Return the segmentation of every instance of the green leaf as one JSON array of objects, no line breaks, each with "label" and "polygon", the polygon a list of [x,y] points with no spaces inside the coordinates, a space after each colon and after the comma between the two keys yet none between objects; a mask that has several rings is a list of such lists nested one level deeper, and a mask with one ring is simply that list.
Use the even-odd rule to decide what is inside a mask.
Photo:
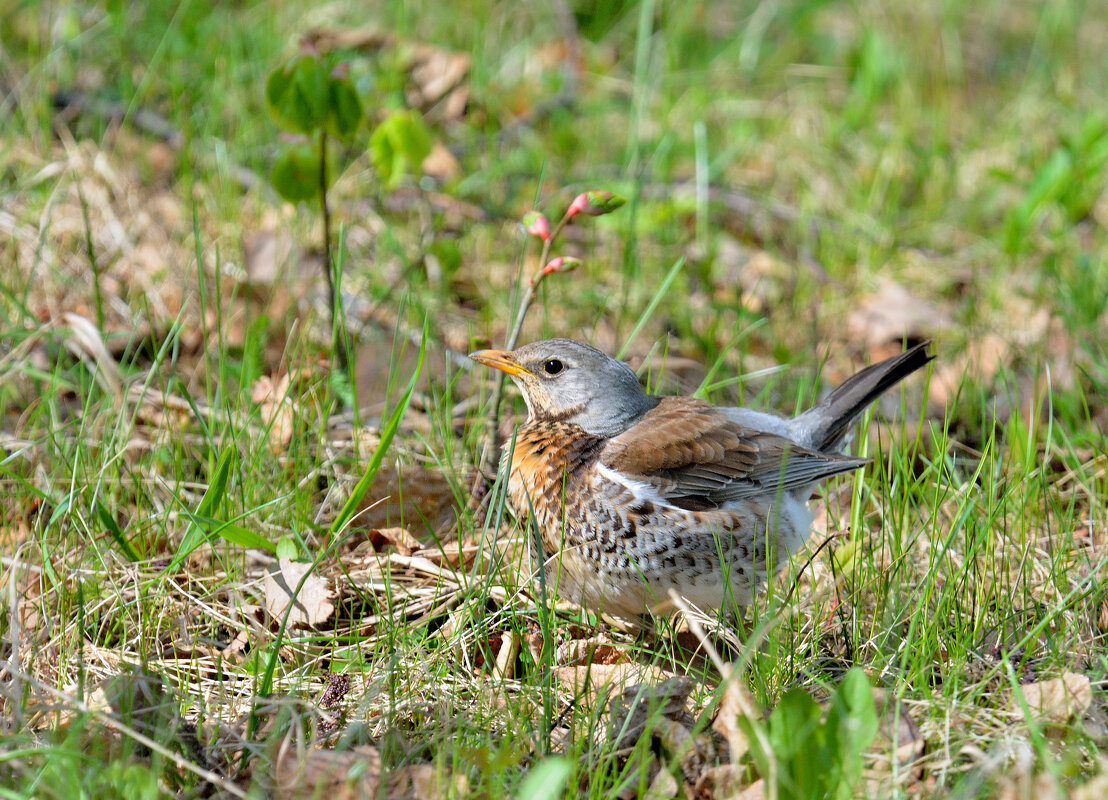
[{"label": "green leaf", "polygon": [[554,756],[542,761],[533,768],[523,780],[516,794],[518,800],[554,800],[562,795],[563,788],[572,771],[572,767],[569,761],[563,757]]},{"label": "green leaf", "polygon": [[330,113],[328,117],[327,127],[330,132],[341,139],[348,140],[356,134],[364,118],[364,108],[357,92],[352,82],[347,78],[336,78],[332,77],[330,90]]},{"label": "green leaf", "polygon": [[205,538],[205,530],[199,520],[210,519],[214,510],[223,499],[232,464],[236,460],[237,452],[233,446],[228,446],[221,455],[207,489],[198,506],[194,515],[189,516],[194,519],[190,523],[176,553],[167,570],[172,572]]},{"label": "green leaf", "polygon": [[276,547],[276,555],[278,559],[296,560],[299,555],[298,546],[293,536],[285,535],[278,540]]},{"label": "green leaf", "polygon": [[256,532],[236,524],[197,514],[185,514],[192,524],[196,524],[208,538],[218,536],[240,547],[251,549],[262,549],[276,553],[277,545],[267,538]]},{"label": "green leaf", "polygon": [[125,556],[132,563],[140,560],[140,557],[108,510],[98,501],[96,501],[96,512],[102,523]]},{"label": "green leaf", "polygon": [[363,475],[352,491],[350,496],[332,523],[330,530],[332,535],[338,534],[353,516],[379,469],[390,444],[399,426],[401,420],[408,406],[424,362],[428,337],[428,323],[425,319],[423,332],[416,367],[403,396],[381,431],[380,440],[364,471]]},{"label": "green leaf", "polygon": [[821,713],[818,703],[803,689],[795,688],[786,693],[772,713],[769,720],[769,734],[770,742],[778,759],[787,760],[810,747],[809,741],[819,726]]},{"label": "green leaf", "polygon": [[308,200],[316,196],[319,190],[319,160],[318,149],[310,145],[302,144],[288,147],[279,156],[272,169],[271,180],[274,187],[283,199],[293,203]]},{"label": "green leaf", "polygon": [[862,754],[872,743],[879,728],[871,686],[863,670],[855,666],[846,674],[832,699],[826,722],[827,735],[830,742],[836,743],[836,762],[832,765],[835,769],[828,772],[828,789],[839,797],[846,798],[851,797],[854,787],[861,776],[863,766]]},{"label": "green leaf", "polygon": [[394,186],[406,175],[416,172],[431,150],[431,135],[421,116],[413,111],[399,111],[392,114],[378,126],[370,138],[369,147],[370,158],[378,174],[387,185]]},{"label": "green leaf", "polygon": [[271,72],[267,80],[265,92],[267,109],[279,126],[291,132],[310,134],[322,128],[327,121],[330,112],[332,79],[318,57],[310,54],[303,54],[294,57]]}]

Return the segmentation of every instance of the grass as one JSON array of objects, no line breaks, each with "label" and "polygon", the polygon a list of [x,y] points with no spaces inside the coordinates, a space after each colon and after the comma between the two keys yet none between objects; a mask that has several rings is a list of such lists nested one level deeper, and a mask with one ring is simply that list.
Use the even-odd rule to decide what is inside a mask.
[{"label": "grass", "polygon": [[[677,651],[686,622],[660,619],[657,637],[637,638],[576,609],[547,606],[527,578],[527,531],[506,510],[502,484],[478,478],[489,384],[457,358],[481,341],[503,342],[531,262],[515,221],[534,205],[556,218],[576,192],[597,186],[629,197],[625,209],[572,228],[563,250],[586,261],[577,272],[545,281],[521,340],[569,334],[638,360],[661,391],[698,390],[716,402],[799,410],[855,368],[899,347],[899,336],[936,338],[932,376],[912,379],[857,431],[853,447],[874,465],[831,484],[813,501],[820,517],[810,546],[748,611],[742,629],[704,620],[746,666],[741,681],[767,710],[797,686],[825,700],[856,665],[911,718],[924,745],[918,761],[897,760],[897,740],[879,733],[858,791],[875,796],[1097,796],[1105,774],[1108,597],[1105,593],[1108,242],[1106,12],[1096,3],[829,4],[816,2],[576,4],[579,59],[567,84],[562,26],[551,4],[387,4],[369,21],[358,3],[194,3],[11,4],[0,17],[0,262],[0,577],[8,612],[0,621],[0,797],[193,796],[208,791],[266,793],[281,775],[280,744],[326,737],[332,712],[337,751],[377,747],[389,796],[639,797],[693,781],[695,757],[714,765],[728,749],[707,727],[723,692],[711,662]],[[412,96],[404,55],[418,42],[469,55],[464,115],[425,114],[460,166],[454,177],[420,177],[388,192],[356,152],[334,190],[358,405],[345,407],[327,370],[330,336],[318,281],[319,214],[279,203],[264,181],[279,141],[262,103],[265,76],[313,26],[342,30],[368,25],[402,37],[407,46],[348,54],[368,107],[389,110]],[[570,651],[598,634],[614,661],[694,676],[682,747],[665,740],[675,719],[655,712],[637,737],[612,737],[609,703],[569,682]],[[263,574],[278,543],[313,561],[335,592],[336,615],[319,628],[280,627],[266,607]],[[430,340],[422,375],[359,517],[331,532],[414,372],[425,321]],[[1089,682],[1052,717],[1036,713],[1032,696],[1047,680]],[[380,532],[401,525],[425,544],[411,554]],[[351,687],[330,709],[320,696],[345,674]],[[205,543],[172,564],[190,529]]]}]

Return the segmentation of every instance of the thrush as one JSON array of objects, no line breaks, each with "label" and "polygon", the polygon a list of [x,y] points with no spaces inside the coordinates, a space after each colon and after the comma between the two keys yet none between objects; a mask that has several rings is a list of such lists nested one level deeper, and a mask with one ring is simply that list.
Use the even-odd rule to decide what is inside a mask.
[{"label": "thrush", "polygon": [[522,391],[529,416],[506,446],[509,502],[520,519],[530,518],[541,542],[547,582],[560,597],[618,617],[640,619],[645,613],[671,610],[673,593],[702,609],[749,605],[757,588],[808,539],[814,517],[807,503],[821,480],[862,467],[869,461],[838,452],[853,420],[881,394],[932,360],[925,342],[856,373],[810,410],[791,418],[742,407],[719,407],[694,397],[648,395],[629,366],[580,341],[553,339],[529,344],[512,351],[482,350],[469,354],[473,360],[508,374]]}]

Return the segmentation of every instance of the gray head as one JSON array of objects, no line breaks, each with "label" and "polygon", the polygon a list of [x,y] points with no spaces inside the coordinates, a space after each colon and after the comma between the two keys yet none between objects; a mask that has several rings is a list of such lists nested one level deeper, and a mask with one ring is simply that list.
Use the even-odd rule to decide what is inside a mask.
[{"label": "gray head", "polygon": [[522,391],[531,421],[558,420],[570,422],[597,436],[612,437],[626,430],[659,402],[658,398],[645,393],[632,370],[625,364],[606,355],[590,345],[572,339],[550,339],[529,344],[512,351],[484,350],[471,353],[469,358],[509,374]]}]

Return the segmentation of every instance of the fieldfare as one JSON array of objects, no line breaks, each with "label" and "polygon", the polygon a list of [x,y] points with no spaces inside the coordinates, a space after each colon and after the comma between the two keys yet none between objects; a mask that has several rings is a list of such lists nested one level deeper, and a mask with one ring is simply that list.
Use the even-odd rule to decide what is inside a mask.
[{"label": "fieldfare", "polygon": [[812,409],[790,419],[742,407],[716,407],[698,398],[646,394],[630,367],[577,340],[554,339],[528,344],[514,351],[480,350],[469,357],[508,374],[521,389],[529,416],[504,449],[510,458],[508,495],[518,517],[531,519],[540,536],[547,581],[560,597],[615,616],[637,620],[648,611],[663,612],[672,608],[671,591],[700,608],[748,605],[757,587],[809,538],[813,515],[806,505],[819,481],[860,468],[868,461],[837,452],[853,420],[882,393],[932,360],[925,342],[856,373]]}]

